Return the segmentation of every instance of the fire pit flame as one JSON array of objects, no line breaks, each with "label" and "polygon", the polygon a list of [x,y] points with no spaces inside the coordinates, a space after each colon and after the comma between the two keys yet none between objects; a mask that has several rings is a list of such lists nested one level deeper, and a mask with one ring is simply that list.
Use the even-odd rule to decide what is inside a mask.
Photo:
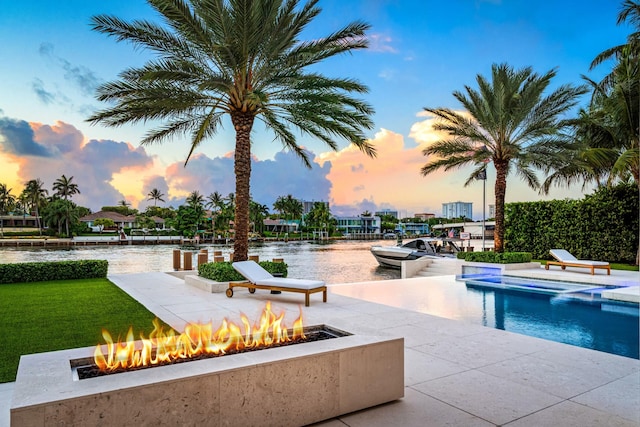
[{"label": "fire pit flame", "polygon": [[184,332],[178,335],[172,330],[165,331],[157,318],[153,322],[154,328],[147,339],[140,333],[141,346],[136,344],[132,328],[128,331],[125,342],[115,342],[108,331],[103,330],[102,335],[106,343],[106,355],[101,345],[97,345],[94,354],[94,361],[99,370],[108,372],[123,369],[128,369],[168,363],[181,359],[187,359],[205,355],[221,355],[231,351],[240,351],[248,349],[267,347],[300,339],[305,339],[302,312],[294,323],[291,334],[283,322],[284,312],[277,316],[271,311],[271,303],[267,302],[266,306],[261,315],[259,323],[252,326],[245,315],[240,315],[243,328],[225,318],[215,332],[212,323],[188,323]]}]

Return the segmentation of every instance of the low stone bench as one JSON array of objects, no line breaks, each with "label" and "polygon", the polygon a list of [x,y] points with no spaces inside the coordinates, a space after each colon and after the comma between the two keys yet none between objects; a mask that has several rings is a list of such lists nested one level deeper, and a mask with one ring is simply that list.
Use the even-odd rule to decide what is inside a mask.
[{"label": "low stone bench", "polygon": [[218,282],[208,279],[202,277],[194,274],[191,275],[186,275],[184,278],[185,284],[192,286],[210,293],[224,293],[229,287],[229,283],[249,283],[245,281],[237,282]]}]

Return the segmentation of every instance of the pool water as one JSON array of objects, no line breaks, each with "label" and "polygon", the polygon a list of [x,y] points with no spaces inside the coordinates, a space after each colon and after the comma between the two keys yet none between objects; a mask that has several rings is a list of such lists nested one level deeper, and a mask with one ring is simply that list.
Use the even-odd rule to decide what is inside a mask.
[{"label": "pool water", "polygon": [[[552,292],[545,293],[528,289],[537,286],[520,284],[520,289],[515,291],[492,286],[467,285],[464,280],[455,280],[452,275],[418,280],[373,282],[331,286],[332,293],[473,324],[484,326],[632,358],[639,359],[639,326],[640,312],[637,304],[603,300],[589,291],[577,297],[566,290],[566,282],[547,283],[546,287],[557,288]],[[592,285],[577,284],[583,288],[595,289]]]},{"label": "pool water", "polygon": [[498,278],[465,281],[466,293],[482,301],[482,318],[468,319],[477,321],[486,326],[513,332],[639,359],[640,310],[637,304],[604,299],[600,297],[601,291],[612,288],[607,287],[565,282],[555,282],[521,278]]}]

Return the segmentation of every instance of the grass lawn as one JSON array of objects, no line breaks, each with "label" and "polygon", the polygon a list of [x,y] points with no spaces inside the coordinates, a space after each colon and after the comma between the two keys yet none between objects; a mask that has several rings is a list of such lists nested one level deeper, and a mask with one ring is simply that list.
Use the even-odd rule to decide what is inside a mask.
[{"label": "grass lawn", "polygon": [[15,381],[20,355],[91,346],[103,343],[102,328],[107,329],[115,339],[119,336],[124,339],[129,327],[133,327],[134,334],[138,337],[141,331],[147,336],[153,329],[152,321],[156,316],[108,280],[104,279],[76,280],[6,284],[0,285],[0,331],[2,331],[2,341],[0,345],[0,383]]}]

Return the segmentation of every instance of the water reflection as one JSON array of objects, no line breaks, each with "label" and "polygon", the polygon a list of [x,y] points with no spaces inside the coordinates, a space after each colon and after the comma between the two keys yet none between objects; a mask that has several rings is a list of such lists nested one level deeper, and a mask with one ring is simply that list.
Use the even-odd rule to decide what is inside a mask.
[{"label": "water reflection", "polygon": [[[400,278],[399,270],[381,268],[369,251],[370,246],[378,244],[389,245],[394,243],[387,241],[340,241],[319,243],[305,242],[277,242],[251,244],[249,251],[249,255],[258,255],[261,260],[270,260],[274,258],[283,258],[288,265],[290,277],[311,278],[325,281],[329,284],[383,280]],[[216,245],[209,244],[196,246],[181,245],[85,246],[59,248],[45,247],[18,247],[14,248],[0,247],[0,263],[6,263],[98,259],[106,259],[109,263],[109,274],[172,271],[172,251],[177,248],[185,251],[193,251],[194,255],[193,265],[196,265],[195,253],[202,249],[208,249],[210,259],[214,250],[222,252],[227,260],[233,249],[231,245]]]}]

